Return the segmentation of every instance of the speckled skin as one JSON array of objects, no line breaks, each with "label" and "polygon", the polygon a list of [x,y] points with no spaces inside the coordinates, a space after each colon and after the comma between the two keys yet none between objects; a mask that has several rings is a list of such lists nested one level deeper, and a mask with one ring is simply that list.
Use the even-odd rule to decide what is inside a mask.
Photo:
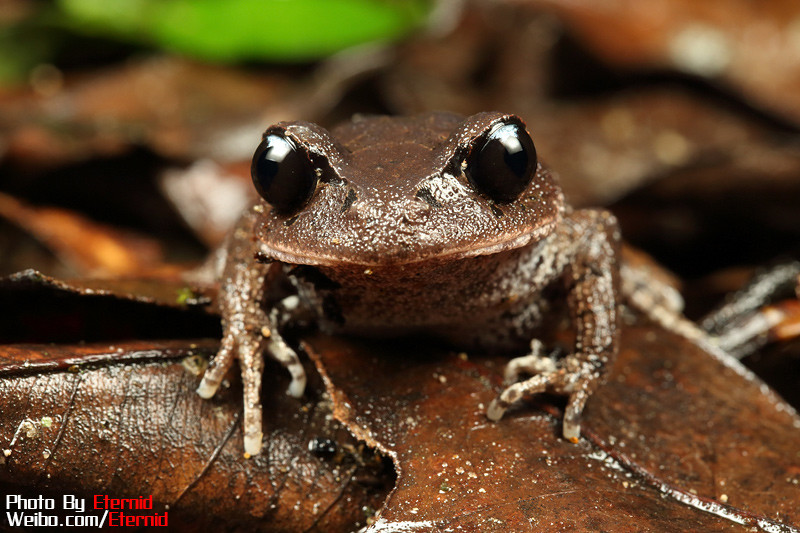
[{"label": "speckled skin", "polygon": [[[261,447],[260,383],[262,368],[261,351],[268,351],[291,371],[294,379],[289,393],[300,395],[306,378],[294,352],[284,343],[276,326],[281,317],[301,309],[312,314],[323,332],[380,337],[423,333],[443,338],[459,348],[513,351],[531,354],[511,361],[505,376],[511,383],[489,407],[488,417],[499,420],[506,408],[527,394],[548,390],[569,395],[563,428],[565,436],[575,441],[580,434],[580,415],[589,396],[601,382],[616,355],[619,271],[618,262],[619,237],[615,218],[604,210],[570,210],[552,174],[540,164],[530,185],[514,203],[497,204],[473,190],[463,172],[463,160],[497,122],[522,124],[516,116],[485,112],[465,119],[445,112],[406,118],[377,117],[355,120],[330,132],[309,123],[280,123],[266,132],[286,135],[306,150],[321,180],[313,196],[298,213],[277,214],[265,202],[258,203],[243,216],[221,256],[221,310],[225,332],[221,347],[198,390],[205,398],[213,394],[234,357],[240,361],[245,389],[245,450],[254,455]],[[533,341],[549,306],[547,288],[557,285],[566,296],[576,334],[574,351],[557,361],[540,356]],[[290,279],[299,298],[279,303],[269,288],[283,277]],[[532,378],[517,383],[521,374],[533,374]]]}]

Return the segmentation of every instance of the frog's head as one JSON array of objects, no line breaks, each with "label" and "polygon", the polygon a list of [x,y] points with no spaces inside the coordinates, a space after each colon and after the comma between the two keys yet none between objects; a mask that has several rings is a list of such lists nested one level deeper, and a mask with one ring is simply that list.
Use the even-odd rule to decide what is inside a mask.
[{"label": "frog's head", "polygon": [[329,131],[307,122],[282,122],[267,129],[252,161],[253,182],[263,199],[263,223],[257,230],[265,254],[288,263],[318,265],[356,264],[361,265],[403,264],[437,258],[456,259],[505,251],[542,239],[553,230],[564,208],[563,196],[552,174],[538,163],[534,146],[522,120],[513,115],[490,112],[464,118],[454,114],[437,112],[409,117],[360,117]]}]

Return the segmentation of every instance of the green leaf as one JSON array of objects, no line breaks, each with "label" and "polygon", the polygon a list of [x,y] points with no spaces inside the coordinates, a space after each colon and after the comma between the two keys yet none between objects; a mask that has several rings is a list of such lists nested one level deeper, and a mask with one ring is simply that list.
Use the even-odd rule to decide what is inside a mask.
[{"label": "green leaf", "polygon": [[285,61],[316,59],[357,44],[390,41],[409,32],[424,22],[431,8],[431,0],[118,0],[59,0],[60,5],[78,30],[151,43],[175,51],[213,60],[261,59]]}]

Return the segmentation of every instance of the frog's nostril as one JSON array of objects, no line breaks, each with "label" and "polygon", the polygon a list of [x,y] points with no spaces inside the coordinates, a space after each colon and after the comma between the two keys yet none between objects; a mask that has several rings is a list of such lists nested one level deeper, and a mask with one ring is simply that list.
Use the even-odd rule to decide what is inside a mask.
[{"label": "frog's nostril", "polygon": [[416,191],[415,197],[427,203],[430,207],[437,208],[442,207],[442,204],[435,198],[430,189],[425,187],[421,187]]},{"label": "frog's nostril", "polygon": [[341,209],[341,213],[344,213],[350,209],[350,208],[357,199],[357,193],[352,189],[348,189],[347,195],[342,205]]}]

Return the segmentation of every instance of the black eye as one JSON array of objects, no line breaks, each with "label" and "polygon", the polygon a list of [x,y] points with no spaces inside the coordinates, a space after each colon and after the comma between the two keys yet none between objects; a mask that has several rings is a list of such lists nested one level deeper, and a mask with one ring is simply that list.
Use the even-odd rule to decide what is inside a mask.
[{"label": "black eye", "polygon": [[468,157],[465,172],[469,180],[476,189],[499,203],[507,203],[515,200],[530,183],[537,165],[537,158],[534,144],[525,129],[518,124],[501,124],[495,126],[488,134],[483,145],[476,148]]},{"label": "black eye", "polygon": [[253,182],[258,193],[279,212],[291,212],[303,205],[313,194],[317,181],[317,176],[306,154],[297,148],[291,140],[277,135],[268,135],[261,143],[256,150],[251,165],[251,174]]}]

